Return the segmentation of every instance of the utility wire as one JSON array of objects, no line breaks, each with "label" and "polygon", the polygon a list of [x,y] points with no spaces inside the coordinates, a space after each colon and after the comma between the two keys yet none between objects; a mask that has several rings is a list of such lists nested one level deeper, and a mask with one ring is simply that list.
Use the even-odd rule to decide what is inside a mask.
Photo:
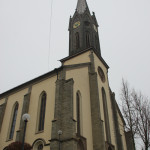
[{"label": "utility wire", "polygon": [[52,21],[52,17],[53,13],[52,15],[53,11],[52,8],[53,10],[53,0],[51,0],[50,7],[51,8],[50,13],[50,23],[49,36],[49,44],[48,57],[48,71],[49,71],[50,57],[51,41],[51,35]]}]

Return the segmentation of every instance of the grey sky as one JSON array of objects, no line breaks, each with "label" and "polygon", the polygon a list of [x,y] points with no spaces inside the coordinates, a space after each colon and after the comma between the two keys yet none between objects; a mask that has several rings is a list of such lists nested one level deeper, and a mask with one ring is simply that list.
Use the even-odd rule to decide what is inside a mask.
[{"label": "grey sky", "polygon": [[[0,85],[0,93],[34,78],[51,70],[60,65],[59,60],[68,55],[68,30],[69,16],[73,14],[76,8],[77,0],[53,0],[52,10],[51,9],[51,0],[0,0],[0,66],[1,70]],[[116,0],[112,1],[88,0],[88,4],[91,12],[94,11],[96,15],[99,25],[99,34],[100,38],[102,55],[103,57],[110,67],[109,72],[109,80],[112,90],[118,94],[122,77],[128,80],[130,84],[138,89],[141,89],[144,94],[149,95],[150,83],[149,77],[150,75],[150,71],[149,67],[150,61],[149,57],[150,51],[150,0],[130,0],[122,1]],[[50,33],[50,20],[51,12],[52,12],[51,33],[51,41],[49,45]],[[48,58],[49,53],[50,53],[50,57]]]},{"label": "grey sky", "polygon": [[[51,8],[51,0],[0,0],[0,94],[23,83],[43,74],[61,65],[58,60],[68,56],[69,38],[68,28],[69,20],[69,16],[73,14],[77,4],[77,0],[53,0],[53,4]],[[99,25],[99,32],[102,56],[110,67],[109,72],[109,81],[111,89],[115,92],[118,100],[119,100],[119,95],[122,77],[128,80],[131,86],[134,86],[137,90],[141,90],[145,95],[150,96],[149,92],[150,90],[150,67],[149,69],[150,61],[150,1],[148,0],[87,0],[91,12],[94,11],[96,15]],[[52,22],[50,23],[50,17]]]}]

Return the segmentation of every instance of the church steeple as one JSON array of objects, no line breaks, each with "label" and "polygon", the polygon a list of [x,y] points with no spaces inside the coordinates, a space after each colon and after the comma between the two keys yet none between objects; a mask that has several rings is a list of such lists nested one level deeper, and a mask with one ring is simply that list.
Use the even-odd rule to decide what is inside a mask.
[{"label": "church steeple", "polygon": [[78,13],[81,14],[85,12],[85,11],[88,7],[86,0],[78,0],[77,7],[78,8],[76,8]]},{"label": "church steeple", "polygon": [[98,30],[98,26],[96,18],[94,12],[91,16],[86,0],[78,0],[76,10],[73,16],[74,17],[70,17],[69,30],[69,56],[76,54],[91,47],[95,52],[97,55],[101,56],[99,39]]}]

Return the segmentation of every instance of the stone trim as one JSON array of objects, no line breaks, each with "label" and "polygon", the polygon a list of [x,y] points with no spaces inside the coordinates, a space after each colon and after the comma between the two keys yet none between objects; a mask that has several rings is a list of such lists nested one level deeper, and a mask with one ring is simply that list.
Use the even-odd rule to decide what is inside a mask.
[{"label": "stone trim", "polygon": [[[79,136],[77,135],[78,140],[78,144],[81,143],[82,143],[83,147],[83,150],[87,150],[87,141],[85,137],[81,136]],[[77,148],[77,150],[78,150],[78,149]]]},{"label": "stone trim", "polygon": [[92,129],[93,143],[93,150],[105,150],[105,145],[104,134],[104,130],[103,121],[101,120],[100,107],[99,93],[98,84],[97,73],[95,72],[94,57],[92,52],[89,57],[90,57],[91,63],[90,67],[89,68],[89,77],[90,93],[91,110]]},{"label": "stone trim", "polygon": [[84,67],[88,66],[92,63],[88,62],[86,63],[82,63],[70,65],[64,65],[63,67],[67,69],[70,69]]},{"label": "stone trim", "polygon": [[107,141],[105,142],[106,148],[106,150],[110,150],[108,149],[109,147],[113,150],[115,150],[115,146],[110,143]]},{"label": "stone trim", "polygon": [[6,98],[5,101],[6,102],[1,105],[0,106],[0,133],[1,131],[2,125],[5,112],[8,98]]},{"label": "stone trim", "polygon": [[111,139],[110,128],[109,118],[108,111],[107,103],[107,99],[104,87],[103,86],[101,90],[102,94],[103,108],[104,113],[105,125],[106,134],[106,138],[109,143],[111,143]]},{"label": "stone trim", "polygon": [[119,150],[123,150],[123,146],[122,135],[120,133],[119,123],[117,114],[117,110],[118,110],[116,105],[115,94],[110,91],[110,95],[111,99],[112,109],[114,121],[115,133],[116,141],[117,149]]},{"label": "stone trim", "polygon": [[66,80],[61,78],[56,81],[55,100],[55,106],[54,119],[52,122],[52,127],[51,138],[50,143],[51,141],[50,148],[52,150],[58,150],[59,144],[59,139],[58,130],[62,130],[63,134],[60,136],[61,144],[61,149],[64,150],[75,150],[77,146],[77,142],[75,136],[76,129],[75,127],[76,123],[73,119],[73,87],[74,83],[73,79]]},{"label": "stone trim", "polygon": [[32,146],[32,148],[37,141],[42,141],[45,147],[45,145],[47,145],[45,140],[41,138],[36,139],[33,143]]},{"label": "stone trim", "polygon": [[22,109],[21,118],[20,119],[20,123],[19,130],[17,132],[16,137],[16,141],[22,141],[23,134],[24,124],[23,120],[22,119],[22,115],[26,113],[28,113],[29,109],[30,99],[31,94],[31,90],[32,88],[31,86],[28,90],[30,93],[28,93],[25,95],[24,96],[23,104]]},{"label": "stone trim", "polygon": [[127,146],[127,150],[134,150],[134,143],[133,142],[132,135],[131,131],[127,131],[129,132],[125,132],[125,137]]}]

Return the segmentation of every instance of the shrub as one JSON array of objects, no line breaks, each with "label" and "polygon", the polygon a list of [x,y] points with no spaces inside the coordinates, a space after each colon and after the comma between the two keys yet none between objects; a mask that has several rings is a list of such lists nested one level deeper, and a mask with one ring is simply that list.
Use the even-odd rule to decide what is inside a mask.
[{"label": "shrub", "polygon": [[[22,142],[14,142],[10,144],[9,144],[6,150],[21,150],[22,146]],[[30,144],[26,143],[24,143],[24,150],[32,150],[32,146]]]}]

